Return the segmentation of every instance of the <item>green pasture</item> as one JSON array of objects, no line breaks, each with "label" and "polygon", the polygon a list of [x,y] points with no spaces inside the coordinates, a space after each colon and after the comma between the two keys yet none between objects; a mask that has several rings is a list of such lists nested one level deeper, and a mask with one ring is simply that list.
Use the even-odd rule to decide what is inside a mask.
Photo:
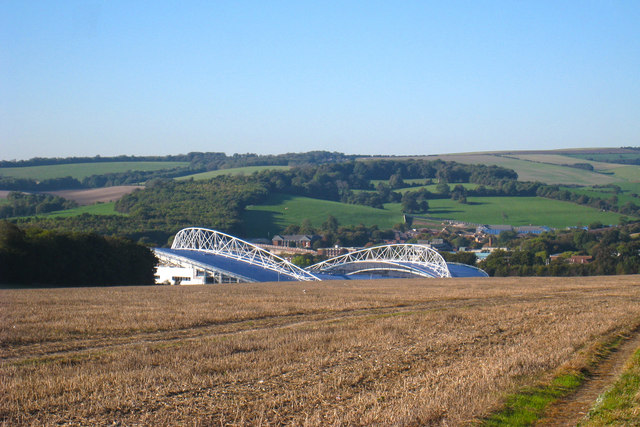
[{"label": "green pasture", "polygon": [[589,160],[608,163],[614,163],[621,160],[635,160],[640,159],[640,151],[632,153],[570,153],[566,154],[567,156],[580,159]]},{"label": "green pasture", "polygon": [[571,167],[530,161],[489,154],[460,154],[458,155],[448,155],[430,156],[426,159],[434,159],[439,158],[446,161],[454,161],[466,164],[476,164],[495,165],[500,166],[514,170],[518,175],[519,181],[537,181],[549,184],[588,185],[603,185],[616,182],[622,179],[609,174],[604,174]]},{"label": "green pasture", "polygon": [[[436,193],[437,184],[431,184],[427,185],[421,185],[396,189],[392,190],[403,194],[408,191],[416,191],[420,189],[425,189],[432,193]],[[479,184],[471,183],[447,183],[452,191],[456,185],[460,185],[467,189],[475,189],[479,187]],[[405,179],[404,182],[408,184],[421,184],[425,182],[425,179]],[[372,180],[371,182],[374,186],[374,188],[380,183],[388,184],[388,180]],[[374,191],[372,190],[354,190],[355,192],[362,191]]]},{"label": "green pasture", "polygon": [[509,154],[505,156],[515,158],[522,160],[536,162],[559,165],[570,165],[578,163],[586,163],[592,165],[597,172],[605,172],[621,166],[617,164],[602,162],[591,160],[580,159],[561,154],[549,154],[540,153],[536,154]]},{"label": "green pasture", "polygon": [[[567,202],[535,197],[468,197],[468,204],[462,204],[450,199],[429,199],[429,213],[418,216],[428,218],[449,219],[481,224],[544,225],[555,228],[585,225],[598,221],[604,224],[618,224],[621,215]],[[248,206],[243,218],[245,225],[245,235],[252,237],[269,237],[282,231],[289,224],[301,224],[304,219],[309,219],[314,226],[320,226],[330,214],[335,216],[341,225],[377,225],[382,229],[387,229],[403,221],[401,206],[398,202],[385,204],[385,209],[379,209],[363,206],[282,194],[273,194],[265,205]]]},{"label": "green pasture", "polygon": [[36,166],[16,167],[6,167],[0,168],[0,176],[40,180],[60,178],[69,176],[79,180],[92,175],[100,175],[110,173],[119,173],[133,171],[151,171],[176,168],[189,166],[189,162],[148,162],[138,161],[136,162],[107,162],[67,164]]},{"label": "green pasture", "polygon": [[288,166],[248,166],[246,167],[232,168],[226,169],[222,169],[195,174],[180,177],[175,179],[180,180],[184,180],[193,178],[195,180],[205,180],[213,178],[218,176],[225,175],[250,175],[255,172],[266,170],[287,170],[291,168]]},{"label": "green pasture", "polygon": [[[426,185],[414,187],[409,187],[393,190],[403,194],[408,191],[416,191],[423,188],[427,190],[432,193],[437,193],[437,189],[436,191],[437,184],[432,184],[430,185]],[[475,189],[479,187],[479,184],[471,183],[448,183],[450,190],[452,190],[458,185],[460,185],[466,189]]]},{"label": "green pasture", "polygon": [[631,193],[640,194],[640,182],[623,182],[619,183],[616,183],[623,191]]},{"label": "green pasture", "polygon": [[634,183],[640,183],[640,166],[634,165],[626,165],[611,169],[611,170],[616,178]]},{"label": "green pasture", "polygon": [[536,197],[468,197],[468,204],[462,204],[450,199],[439,199],[429,200],[429,211],[426,217],[458,220],[466,222],[484,224],[507,224],[515,226],[528,225],[544,225],[556,228],[562,228],[570,226],[587,225],[598,220],[604,224],[618,224],[621,215],[610,212],[602,212],[596,209],[567,202]]},{"label": "green pasture", "polygon": [[327,220],[328,215],[333,215],[338,221],[340,225],[354,225],[363,224],[367,226],[377,225],[382,229],[388,229],[403,221],[400,204],[391,204],[385,205],[385,209],[378,209],[360,205],[356,205],[283,194],[273,194],[266,204],[247,207],[243,218],[245,226],[244,235],[251,237],[269,237],[280,232],[287,226],[291,224],[301,224],[304,219],[309,219],[313,226],[318,227]]},{"label": "green pasture", "polygon": [[115,202],[109,202],[105,203],[97,203],[92,205],[80,206],[76,208],[65,210],[56,211],[45,214],[38,216],[49,217],[69,217],[76,216],[84,214],[99,215],[127,215],[116,211],[115,208]]},{"label": "green pasture", "polygon": [[[640,198],[633,196],[630,194],[640,192],[640,185],[636,184],[635,186],[631,185],[629,186],[632,190],[623,190],[623,192],[619,194],[615,194],[612,189],[606,188],[601,188],[583,187],[579,188],[569,187],[559,187],[563,190],[567,190],[574,193],[591,197],[596,197],[601,199],[608,200],[615,195],[618,199],[616,206],[619,207],[629,202],[640,205]],[[615,184],[620,185],[621,189],[623,185]]]}]

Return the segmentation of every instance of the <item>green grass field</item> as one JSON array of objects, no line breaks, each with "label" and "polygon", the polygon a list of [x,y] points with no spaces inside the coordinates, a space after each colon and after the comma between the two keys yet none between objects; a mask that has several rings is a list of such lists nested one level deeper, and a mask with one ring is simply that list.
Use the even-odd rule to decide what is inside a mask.
[{"label": "green grass field", "polygon": [[184,180],[193,178],[195,180],[205,180],[213,178],[218,176],[225,175],[249,175],[255,172],[266,170],[286,170],[290,168],[289,166],[246,166],[248,167],[231,168],[227,169],[223,169],[190,175],[184,176],[175,179],[180,180]]},{"label": "green grass field", "polygon": [[88,176],[110,173],[118,173],[132,171],[151,171],[189,166],[189,162],[139,162],[120,162],[86,163],[36,166],[0,168],[0,176],[20,178],[29,178],[37,180],[41,180],[66,177],[67,175],[80,180]]},{"label": "green grass field", "polygon": [[[23,217],[21,218],[36,217],[51,217],[55,218],[60,217],[71,217],[84,214],[99,215],[115,215],[124,216],[128,215],[115,211],[115,202],[107,202],[105,203],[96,203],[92,205],[80,206],[72,209],[55,211],[43,214]],[[0,203],[1,205],[4,199],[0,199]]]},{"label": "green grass field", "polygon": [[[406,187],[392,190],[403,194],[408,191],[416,191],[420,189],[425,189],[433,193],[436,193],[437,184],[432,184],[428,185],[422,185],[411,187]],[[451,190],[457,185],[461,185],[466,189],[475,189],[480,185],[473,183],[452,183],[448,184]],[[408,179],[403,181],[406,183],[417,184],[423,183],[426,181],[423,179]],[[379,183],[383,183],[388,184],[388,180],[372,180],[371,182],[375,187]],[[372,190],[352,190],[355,192],[370,191],[374,191]]]},{"label": "green grass field", "polygon": [[[432,193],[436,193],[437,184],[430,184],[432,185],[427,185],[415,187],[411,187],[403,188],[395,190],[396,191],[403,194],[408,191],[415,191],[423,188],[427,190]],[[456,183],[448,184],[451,190],[453,190],[455,186],[460,185],[467,189],[476,189],[480,184],[468,183],[462,183],[458,184]]]},{"label": "green grass field", "polygon": [[80,215],[85,213],[95,215],[127,215],[116,211],[115,208],[115,202],[109,202],[105,203],[98,203],[91,205],[84,206],[80,206],[76,208],[65,210],[51,212],[40,216],[51,217],[70,217]]},{"label": "green grass field", "polygon": [[273,194],[267,204],[248,207],[243,218],[245,225],[245,235],[249,237],[269,237],[282,231],[289,224],[299,224],[305,219],[309,219],[313,226],[319,226],[327,219],[328,215],[332,215],[338,219],[340,225],[352,225],[363,224],[368,226],[377,225],[382,229],[388,229],[403,221],[399,203],[386,205],[385,209],[377,209],[365,206],[347,204],[304,197],[281,194]]},{"label": "green grass field", "polygon": [[439,158],[446,161],[454,161],[466,164],[477,164],[496,165],[511,169],[518,173],[518,179],[522,181],[538,181],[550,184],[585,185],[601,185],[618,182],[622,179],[615,176],[593,172],[576,168],[569,167],[551,164],[541,163],[488,154],[462,154],[458,155],[448,155],[430,156],[426,159],[434,159]]},{"label": "green grass field", "polygon": [[614,174],[614,176],[622,180],[628,181],[632,183],[640,183],[640,166],[632,165],[625,165],[611,170]]},{"label": "green grass field", "polygon": [[[462,204],[449,199],[439,199],[429,200],[430,209],[427,215],[418,216],[457,220],[479,224],[544,225],[555,228],[584,225],[598,221],[604,224],[618,224],[621,215],[609,212],[601,212],[596,209],[567,202],[534,197],[469,197],[469,204]],[[377,225],[382,229],[390,228],[403,221],[400,203],[385,204],[385,209],[377,209],[369,207],[281,194],[274,194],[266,205],[249,206],[243,218],[245,222],[245,235],[249,237],[268,237],[280,232],[289,224],[299,224],[305,219],[309,219],[314,226],[320,226],[330,214],[336,217],[341,225]]]},{"label": "green grass field", "polygon": [[[586,195],[591,197],[595,197],[607,200],[616,194],[611,189],[586,187],[582,188],[561,187],[561,189],[570,191],[574,193]],[[629,190],[625,190],[621,193],[616,195],[618,199],[618,203],[615,205],[619,207],[629,202],[640,205],[640,199],[636,197],[631,196],[631,193],[640,193],[640,185],[629,183]]]},{"label": "green grass field", "polygon": [[534,197],[468,197],[469,204],[465,205],[449,199],[443,199],[429,200],[430,209],[427,216],[438,218],[451,219],[480,224],[508,224],[516,226],[527,225],[544,225],[556,228],[562,228],[570,226],[585,225],[597,221],[607,224],[619,224],[620,214],[608,212],[601,212],[596,209],[567,202]]},{"label": "green grass field", "polygon": [[568,153],[565,155],[575,158],[609,163],[614,162],[621,160],[627,160],[631,159],[635,160],[640,159],[640,151],[635,153]]},{"label": "green grass field", "polygon": [[579,163],[586,163],[592,165],[597,172],[608,171],[622,166],[617,164],[581,159],[560,154],[509,154],[508,157],[513,157],[521,160],[560,165],[569,165]]},{"label": "green grass field", "polygon": [[617,183],[615,184],[622,188],[621,189],[630,193],[640,194],[640,182],[624,182],[622,183]]}]

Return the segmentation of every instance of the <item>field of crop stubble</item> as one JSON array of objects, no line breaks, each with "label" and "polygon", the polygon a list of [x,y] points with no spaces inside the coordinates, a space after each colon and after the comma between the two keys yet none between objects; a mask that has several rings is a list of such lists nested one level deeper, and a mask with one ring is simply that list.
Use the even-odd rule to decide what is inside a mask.
[{"label": "field of crop stubble", "polygon": [[587,362],[589,352],[599,343],[615,334],[631,332],[640,324],[640,277],[627,277],[392,280],[280,284],[253,284],[185,287],[127,287],[67,289],[0,290],[0,420],[7,424],[77,423],[84,424],[222,424],[460,424],[476,420],[501,407],[506,394],[561,370],[581,369]]}]

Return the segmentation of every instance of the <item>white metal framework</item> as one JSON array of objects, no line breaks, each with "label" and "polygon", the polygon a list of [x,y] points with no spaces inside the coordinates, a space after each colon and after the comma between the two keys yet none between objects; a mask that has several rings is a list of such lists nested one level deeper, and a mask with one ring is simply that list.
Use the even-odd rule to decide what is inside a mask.
[{"label": "white metal framework", "polygon": [[181,230],[176,234],[171,248],[193,250],[209,253],[241,261],[286,275],[300,281],[320,280],[313,274],[300,268],[293,264],[265,250],[250,243],[229,235],[210,229],[192,227]]},{"label": "white metal framework", "polygon": [[349,275],[358,274],[364,274],[376,271],[392,271],[427,277],[452,277],[446,262],[438,252],[429,246],[410,244],[393,244],[364,249],[336,257],[308,267],[307,271],[318,273],[334,273],[340,271]]}]

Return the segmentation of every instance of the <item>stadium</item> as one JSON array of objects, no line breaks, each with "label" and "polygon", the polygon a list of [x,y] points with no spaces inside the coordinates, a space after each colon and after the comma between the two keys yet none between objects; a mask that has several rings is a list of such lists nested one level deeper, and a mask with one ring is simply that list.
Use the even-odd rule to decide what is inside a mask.
[{"label": "stadium", "polygon": [[156,283],[181,284],[204,284],[227,283],[340,280],[394,278],[419,278],[488,277],[485,272],[475,267],[463,264],[447,263],[436,250],[427,245],[397,244],[370,247],[329,259],[310,266],[304,269],[257,246],[227,234],[203,228],[192,227],[183,229],[176,234],[171,248],[155,248],[154,252],[159,260],[156,275]]}]

